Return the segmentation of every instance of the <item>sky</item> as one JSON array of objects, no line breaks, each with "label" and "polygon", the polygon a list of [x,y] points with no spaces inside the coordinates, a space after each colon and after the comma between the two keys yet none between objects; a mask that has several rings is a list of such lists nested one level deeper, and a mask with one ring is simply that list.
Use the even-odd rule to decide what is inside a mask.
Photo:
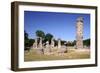
[{"label": "sky", "polygon": [[84,25],[83,34],[83,39],[87,39],[90,38],[90,14],[85,14],[73,13],[69,13],[53,12],[47,12],[31,11],[24,11],[24,30],[28,33],[29,37],[29,38],[33,39],[37,37],[36,36],[35,32],[38,30],[42,30],[45,34],[49,33],[53,35],[55,39],[59,39],[63,40],[70,41],[76,40],[76,21],[78,17],[82,16],[84,19],[84,23],[83,27]]}]

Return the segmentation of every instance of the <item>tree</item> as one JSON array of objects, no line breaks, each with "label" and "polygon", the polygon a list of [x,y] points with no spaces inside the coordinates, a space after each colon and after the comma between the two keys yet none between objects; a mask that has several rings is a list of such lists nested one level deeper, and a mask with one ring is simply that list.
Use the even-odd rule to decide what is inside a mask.
[{"label": "tree", "polygon": [[25,30],[24,33],[24,46],[25,46],[24,50],[28,50],[31,49],[27,47],[29,47],[29,41],[28,34]]},{"label": "tree", "polygon": [[27,40],[28,40],[28,34],[25,30],[24,32],[24,39]]},{"label": "tree", "polygon": [[31,47],[35,41],[34,39],[29,39],[29,41],[28,46]]},{"label": "tree", "polygon": [[29,41],[28,37],[28,33],[25,31],[24,32],[24,40],[25,44],[24,44],[26,48],[28,45]]},{"label": "tree", "polygon": [[68,41],[66,45],[69,46],[75,46],[76,45],[76,41],[75,40],[73,41]]},{"label": "tree", "polygon": [[58,40],[55,40],[54,38],[55,46],[59,45],[58,44]]},{"label": "tree", "polygon": [[45,35],[45,41],[49,41],[51,44],[51,40],[53,37],[53,35],[49,33]]},{"label": "tree", "polygon": [[28,34],[25,30],[24,32],[24,46],[25,46],[24,50],[30,50],[31,48],[31,47],[35,41],[34,39],[29,39]]},{"label": "tree", "polygon": [[90,39],[87,39],[83,41],[83,44],[87,46],[90,46]]},{"label": "tree", "polygon": [[66,41],[62,40],[61,41],[61,45],[65,45],[66,43]]},{"label": "tree", "polygon": [[39,30],[36,31],[36,36],[40,38],[40,37],[43,38],[45,37],[45,33],[43,31]]}]

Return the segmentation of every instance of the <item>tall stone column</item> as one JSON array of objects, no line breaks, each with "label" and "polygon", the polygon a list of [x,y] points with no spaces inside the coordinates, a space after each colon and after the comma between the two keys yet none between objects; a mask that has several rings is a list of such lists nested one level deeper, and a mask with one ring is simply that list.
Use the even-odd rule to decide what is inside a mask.
[{"label": "tall stone column", "polygon": [[33,43],[33,48],[35,48],[36,50],[37,46],[37,39],[36,37],[34,44]]},{"label": "tall stone column", "polygon": [[51,51],[49,43],[49,41],[47,41],[46,44],[46,46],[44,50],[44,54],[49,55]]},{"label": "tall stone column", "polygon": [[46,44],[46,48],[49,49],[49,42],[47,40]]},{"label": "tall stone column", "polygon": [[78,19],[77,17],[76,28],[76,48],[78,49],[82,49],[83,47],[83,23],[84,25],[83,21],[83,17],[79,17]]},{"label": "tall stone column", "polygon": [[61,46],[61,41],[62,40],[58,39],[58,47],[60,50]]},{"label": "tall stone column", "polygon": [[39,55],[44,54],[44,52],[42,44],[42,38],[40,36],[39,40],[40,38],[37,50],[37,54],[41,54]]},{"label": "tall stone column", "polygon": [[51,42],[51,48],[54,48],[54,39],[52,37]]}]

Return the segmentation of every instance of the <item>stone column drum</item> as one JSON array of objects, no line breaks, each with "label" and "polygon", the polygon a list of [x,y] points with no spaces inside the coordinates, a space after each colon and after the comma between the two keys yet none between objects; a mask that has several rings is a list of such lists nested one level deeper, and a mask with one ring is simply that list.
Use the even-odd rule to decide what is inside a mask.
[{"label": "stone column drum", "polygon": [[76,25],[76,48],[78,49],[82,49],[83,47],[83,17],[79,17],[77,20]]}]

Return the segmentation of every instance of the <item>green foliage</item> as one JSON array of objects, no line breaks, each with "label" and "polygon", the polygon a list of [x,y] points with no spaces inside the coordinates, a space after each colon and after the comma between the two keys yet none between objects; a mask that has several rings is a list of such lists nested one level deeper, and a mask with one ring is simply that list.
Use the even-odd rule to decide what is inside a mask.
[{"label": "green foliage", "polygon": [[[36,31],[36,36],[39,37],[38,40],[38,44],[40,40],[40,37],[44,40],[41,41],[44,43],[46,43],[48,40],[50,45],[51,44],[51,40],[53,37],[53,35],[49,33],[45,34],[43,31],[39,30]],[[30,39],[28,38],[28,34],[25,30],[24,32],[24,43],[25,47],[31,47],[35,41],[34,39]],[[73,42],[69,42],[65,43],[67,42],[63,40],[61,40],[61,45],[72,46],[76,45],[76,40],[72,41]],[[90,37],[89,39],[83,40],[83,44],[86,46],[90,46]],[[55,44],[56,47],[58,44],[58,40],[54,40]]]},{"label": "green foliage", "polygon": [[25,30],[24,32],[24,36],[25,40],[28,40],[28,32],[27,34]]},{"label": "green foliage", "polygon": [[25,40],[24,42],[26,43],[24,43],[25,47],[29,47],[29,40]]},{"label": "green foliage", "polygon": [[24,40],[25,44],[24,42],[25,47],[28,46],[29,41],[28,37],[28,34],[25,30],[24,32]]},{"label": "green foliage", "polygon": [[69,42],[68,41],[67,46],[74,46],[73,42]]},{"label": "green foliage", "polygon": [[25,46],[24,50],[29,50],[30,48],[33,44],[35,40],[34,39],[30,39],[28,38],[28,34],[25,30],[24,33],[24,46]]},{"label": "green foliage", "polygon": [[84,39],[83,44],[86,46],[90,46],[90,38],[85,40]]},{"label": "green foliage", "polygon": [[29,39],[29,46],[31,47],[35,41],[34,39]]},{"label": "green foliage", "polygon": [[46,34],[44,39],[46,40],[44,41],[49,41],[51,44],[51,40],[53,37],[53,35],[49,33],[47,34]]},{"label": "green foliage", "polygon": [[66,41],[62,40],[61,43],[61,45],[66,45]]},{"label": "green foliage", "polygon": [[58,41],[56,40],[54,40],[55,44],[56,47],[58,45]]},{"label": "green foliage", "polygon": [[[47,41],[51,42],[51,40],[53,37],[53,35],[49,33],[45,35],[45,33],[43,31],[39,30],[36,31],[36,36],[39,37],[39,38],[37,39],[39,44],[40,39],[40,36],[43,40],[42,39],[43,43],[47,43],[45,42]],[[34,39],[29,39],[28,34],[25,30],[24,33],[24,41],[25,49],[32,46],[35,41]]]},{"label": "green foliage", "polygon": [[45,33],[43,31],[39,30],[36,31],[36,36],[39,37],[45,38],[43,37],[45,37]]},{"label": "green foliage", "polygon": [[72,46],[76,45],[76,41],[75,40],[73,41],[69,42],[71,41],[67,42],[67,46]]},{"label": "green foliage", "polygon": [[27,39],[29,40],[25,40],[25,47],[31,47],[35,41],[34,39]]}]

